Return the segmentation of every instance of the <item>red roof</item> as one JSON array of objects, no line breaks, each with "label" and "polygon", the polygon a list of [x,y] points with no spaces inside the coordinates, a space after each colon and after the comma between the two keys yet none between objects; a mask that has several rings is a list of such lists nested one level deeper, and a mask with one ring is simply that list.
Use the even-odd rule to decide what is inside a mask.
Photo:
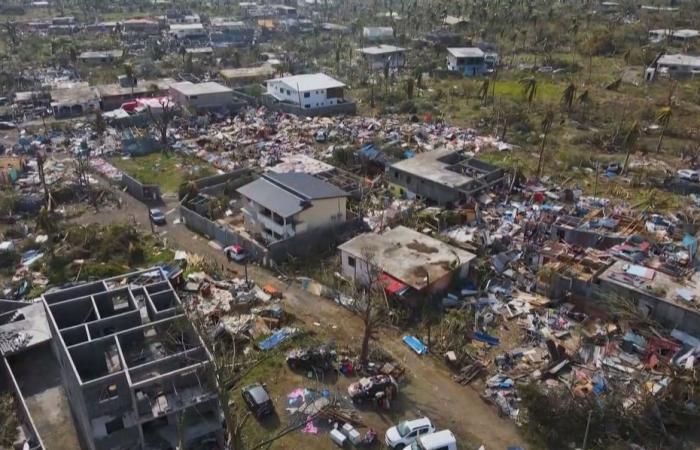
[{"label": "red roof", "polygon": [[384,284],[384,288],[387,293],[395,294],[399,294],[409,288],[407,285],[385,273],[380,276],[380,281]]}]

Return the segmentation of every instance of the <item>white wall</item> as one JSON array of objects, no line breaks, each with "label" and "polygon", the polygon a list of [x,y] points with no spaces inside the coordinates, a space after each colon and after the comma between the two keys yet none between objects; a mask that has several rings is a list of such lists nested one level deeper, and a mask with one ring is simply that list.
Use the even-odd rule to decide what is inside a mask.
[{"label": "white wall", "polygon": [[334,105],[338,103],[336,98],[327,99],[325,89],[312,91],[305,93],[301,93],[301,95],[297,92],[296,87],[290,86],[280,81],[267,81],[267,93],[281,100],[295,104],[305,108],[308,106],[309,109],[325,106]]},{"label": "white wall", "polygon": [[[368,266],[366,262],[359,258],[355,258],[353,256],[346,252],[341,250],[342,275],[346,278],[357,282],[360,284],[366,284],[368,281],[368,275],[371,271],[368,272]],[[353,268],[348,262],[348,258],[354,258],[355,260],[355,265]]]}]

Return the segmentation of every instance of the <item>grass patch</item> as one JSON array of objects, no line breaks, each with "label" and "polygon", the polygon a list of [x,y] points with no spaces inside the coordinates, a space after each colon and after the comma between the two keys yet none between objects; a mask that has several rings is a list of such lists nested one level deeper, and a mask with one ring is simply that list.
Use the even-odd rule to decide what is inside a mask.
[{"label": "grass patch", "polygon": [[128,158],[113,158],[109,161],[115,166],[143,183],[155,184],[160,186],[162,192],[177,192],[179,186],[188,179],[205,177],[215,174],[214,169],[204,162],[196,158],[177,154],[164,154],[159,152],[148,155]]}]

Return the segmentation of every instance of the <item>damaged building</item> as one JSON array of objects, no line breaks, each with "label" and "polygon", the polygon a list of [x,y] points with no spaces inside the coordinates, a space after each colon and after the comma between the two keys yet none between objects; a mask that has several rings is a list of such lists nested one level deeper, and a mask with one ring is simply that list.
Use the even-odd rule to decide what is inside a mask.
[{"label": "damaged building", "polygon": [[[41,301],[31,306],[40,310],[31,316],[32,326],[22,326],[25,336],[14,339],[45,344],[41,352],[25,353],[25,361],[16,362],[16,380],[32,380],[28,358],[32,358],[34,369],[38,363],[56,385],[50,389],[60,389],[56,396],[64,401],[66,412],[62,429],[51,423],[37,423],[37,438],[32,442],[40,442],[39,433],[46,442],[61,439],[61,448],[78,448],[78,440],[88,449],[170,449],[184,444],[187,448],[204,445],[223,446],[222,421],[211,357],[199,335],[183,314],[180,299],[161,268],[153,269],[102,280],[44,294]],[[52,414],[37,409],[34,420],[42,422]],[[22,396],[31,405],[33,397],[22,391]],[[27,393],[37,389],[29,386]]]},{"label": "damaged building", "polygon": [[390,166],[389,182],[399,187],[403,194],[425,200],[430,203],[441,205],[454,205],[462,202],[500,183],[504,180],[503,170],[491,165],[448,149],[443,149],[419,154],[414,157],[403,160]]}]

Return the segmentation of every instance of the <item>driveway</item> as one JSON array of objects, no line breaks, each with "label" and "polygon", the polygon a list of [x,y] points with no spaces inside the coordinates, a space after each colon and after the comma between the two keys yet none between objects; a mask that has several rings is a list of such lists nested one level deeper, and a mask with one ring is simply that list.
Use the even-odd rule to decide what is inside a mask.
[{"label": "driveway", "polygon": [[[401,340],[402,336],[390,329],[383,329],[378,335],[379,345],[407,368],[410,381],[403,391],[410,399],[409,411],[413,414],[429,415],[441,428],[449,428],[457,434],[484,445],[489,449],[501,449],[523,442],[517,427],[512,421],[499,417],[495,408],[485,403],[474,388],[461,386],[452,380],[450,371],[438,359],[428,356],[417,356]],[[295,283],[287,283],[280,280],[271,272],[258,266],[248,266],[249,276],[261,285],[271,284],[284,293],[285,308],[310,328],[320,325],[341,341],[359,346],[363,330],[361,320],[351,312],[333,302],[304,291]],[[188,230],[184,225],[172,223],[178,218],[176,197],[166,197],[160,206],[167,216],[167,225],[155,228],[170,247],[198,255],[242,275],[242,266],[228,262],[222,252],[210,246],[208,240]],[[135,220],[139,229],[146,234],[151,232],[148,216],[148,207],[127,194],[121,192],[122,208],[102,211],[96,214],[89,211],[74,220],[79,224],[98,223],[103,225],[131,220]]]}]

